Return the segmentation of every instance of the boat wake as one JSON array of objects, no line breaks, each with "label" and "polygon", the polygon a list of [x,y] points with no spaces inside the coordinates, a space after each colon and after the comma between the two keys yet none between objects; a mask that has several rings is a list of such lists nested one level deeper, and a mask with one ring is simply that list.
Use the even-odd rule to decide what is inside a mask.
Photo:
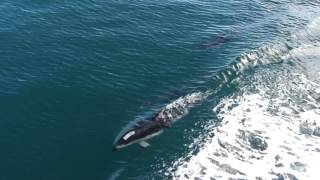
[{"label": "boat wake", "polygon": [[207,129],[213,137],[202,135],[206,138],[197,152],[191,149],[186,156],[178,158],[166,171],[166,175],[175,179],[226,179],[230,178],[261,179],[318,179],[318,163],[320,159],[320,48],[319,42],[320,38],[320,18],[317,18],[303,30],[293,35],[291,39],[283,43],[278,43],[260,48],[250,53],[246,53],[222,72],[216,75],[216,79],[222,81],[225,85],[232,84],[237,84],[237,91],[221,100],[213,109],[213,113],[218,117],[218,121],[207,125]]}]

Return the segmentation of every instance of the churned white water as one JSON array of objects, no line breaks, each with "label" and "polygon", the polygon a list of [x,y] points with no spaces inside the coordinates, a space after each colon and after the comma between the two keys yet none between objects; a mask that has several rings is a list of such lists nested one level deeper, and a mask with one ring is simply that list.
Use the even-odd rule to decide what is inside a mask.
[{"label": "churned white water", "polygon": [[297,46],[282,53],[277,53],[279,57],[269,56],[274,51],[271,47],[269,53],[264,53],[258,57],[256,62],[264,62],[269,59],[277,58],[283,62],[279,64],[262,63],[261,67],[256,67],[236,78],[231,82],[238,85],[238,92],[224,98],[213,109],[213,113],[217,115],[219,123],[207,127],[214,136],[206,138],[204,144],[196,154],[193,150],[185,157],[178,158],[168,170],[173,179],[292,179],[318,179],[319,175],[320,149],[320,46],[311,39],[317,39],[319,34],[316,30],[320,27],[318,19],[309,24],[304,31],[298,32],[294,36]]}]

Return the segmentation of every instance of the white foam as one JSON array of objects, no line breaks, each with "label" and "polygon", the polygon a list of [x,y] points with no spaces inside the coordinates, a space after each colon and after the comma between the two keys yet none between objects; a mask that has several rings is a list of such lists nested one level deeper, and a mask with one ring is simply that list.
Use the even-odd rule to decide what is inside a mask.
[{"label": "white foam", "polygon": [[[173,174],[175,179],[182,179],[186,177],[194,178],[199,177],[206,179],[210,179],[210,177],[226,179],[229,178],[250,178],[263,177],[268,179],[277,177],[278,172],[284,176],[289,174],[293,175],[299,179],[317,179],[318,162],[320,162],[320,138],[306,133],[302,132],[300,127],[302,123],[320,124],[320,116],[319,112],[320,108],[316,106],[316,110],[312,110],[301,112],[296,116],[293,108],[282,104],[288,103],[279,99],[271,99],[264,95],[268,92],[261,91],[257,94],[248,94],[232,99],[224,99],[219,106],[224,106],[220,110],[219,116],[223,123],[219,128],[212,129],[216,135],[194,156],[188,162],[180,158],[175,164],[181,164]],[[257,141],[266,142],[267,147],[263,144],[256,147],[250,143],[250,138]],[[312,127],[306,127],[313,131]],[[230,111],[230,107],[234,107]]]},{"label": "white foam", "polygon": [[[320,62],[319,45],[305,45],[294,50],[282,58],[300,60],[304,70],[296,69],[285,65],[259,69],[253,77],[241,77],[246,79],[239,83],[242,91],[222,100],[213,110],[221,122],[217,129],[213,125],[207,126],[216,136],[207,139],[203,147],[194,155],[192,149],[186,157],[181,157],[175,161],[173,166],[168,169],[173,179],[199,178],[206,179],[215,178],[219,179],[238,178],[252,179],[256,178],[269,179],[282,177],[288,179],[295,177],[299,179],[318,179],[318,173],[320,157],[320,76],[310,77],[310,72],[320,73]],[[313,62],[311,71],[309,56]]]},{"label": "white foam", "polygon": [[[291,66],[284,63],[269,69],[265,68],[259,69],[253,77],[242,77],[242,82],[239,82],[241,91],[222,100],[213,110],[221,121],[218,127],[210,123],[206,128],[216,135],[212,138],[208,136],[198,153],[194,154],[193,144],[189,145],[190,153],[184,157],[178,158],[172,166],[168,168],[166,174],[174,179],[190,179],[199,178],[206,179],[215,178],[220,179],[239,178],[252,179],[256,178],[267,179],[277,178],[292,179],[318,179],[318,173],[320,158],[320,60],[319,38],[320,18],[316,18],[305,29],[292,35],[291,47],[285,43],[264,46],[250,53],[243,54],[237,62],[230,65],[239,77],[237,80],[241,81],[241,72],[249,67],[255,66],[261,63],[266,65],[284,60],[294,62],[297,66]],[[229,74],[220,73],[227,82],[225,75]]]}]

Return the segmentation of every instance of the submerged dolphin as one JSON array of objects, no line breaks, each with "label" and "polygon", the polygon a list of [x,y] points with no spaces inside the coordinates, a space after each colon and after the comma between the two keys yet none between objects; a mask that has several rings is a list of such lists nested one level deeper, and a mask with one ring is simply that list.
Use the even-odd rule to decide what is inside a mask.
[{"label": "submerged dolphin", "polygon": [[203,93],[197,92],[199,93],[193,93],[184,97],[181,97],[164,107],[160,111],[150,118],[144,121],[140,121],[128,129],[122,134],[119,137],[116,141],[113,146],[113,151],[130,145],[135,143],[139,143],[143,147],[148,147],[149,145],[145,140],[149,139],[153,137],[162,133],[164,129],[171,127],[174,122],[182,117],[187,114],[190,108],[204,99],[210,94],[206,93]]},{"label": "submerged dolphin", "polygon": [[215,38],[209,42],[201,44],[199,47],[201,49],[208,49],[219,45],[226,42],[230,41],[231,39],[226,37],[220,36],[219,36]]}]

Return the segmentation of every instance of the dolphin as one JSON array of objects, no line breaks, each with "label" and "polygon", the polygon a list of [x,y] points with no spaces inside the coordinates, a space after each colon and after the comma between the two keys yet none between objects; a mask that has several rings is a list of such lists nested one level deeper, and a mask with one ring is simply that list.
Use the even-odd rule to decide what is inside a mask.
[{"label": "dolphin", "polygon": [[119,138],[117,138],[113,146],[113,150],[117,150],[128,146],[137,143],[142,147],[147,148],[145,147],[151,146],[145,141],[162,133],[166,129],[172,126],[174,122],[181,118],[188,113],[189,109],[200,102],[207,97],[210,93],[195,92],[191,94],[184,97],[181,97],[169,104],[162,108],[159,112],[143,121],[139,121],[129,128],[124,131],[125,132],[120,134]]},{"label": "dolphin", "polygon": [[117,150],[128,146],[132,144],[138,143],[142,147],[148,147],[149,145],[146,141],[146,140],[158,135],[162,133],[164,129],[169,127],[168,125],[164,123],[159,119],[158,119],[156,115],[149,120],[140,121],[135,124],[121,135],[119,139],[116,140],[116,142],[113,147],[113,150]]},{"label": "dolphin", "polygon": [[230,41],[231,39],[227,37],[219,36],[210,41],[206,43],[200,44],[199,48],[202,49],[208,49],[219,45],[226,42]]}]

